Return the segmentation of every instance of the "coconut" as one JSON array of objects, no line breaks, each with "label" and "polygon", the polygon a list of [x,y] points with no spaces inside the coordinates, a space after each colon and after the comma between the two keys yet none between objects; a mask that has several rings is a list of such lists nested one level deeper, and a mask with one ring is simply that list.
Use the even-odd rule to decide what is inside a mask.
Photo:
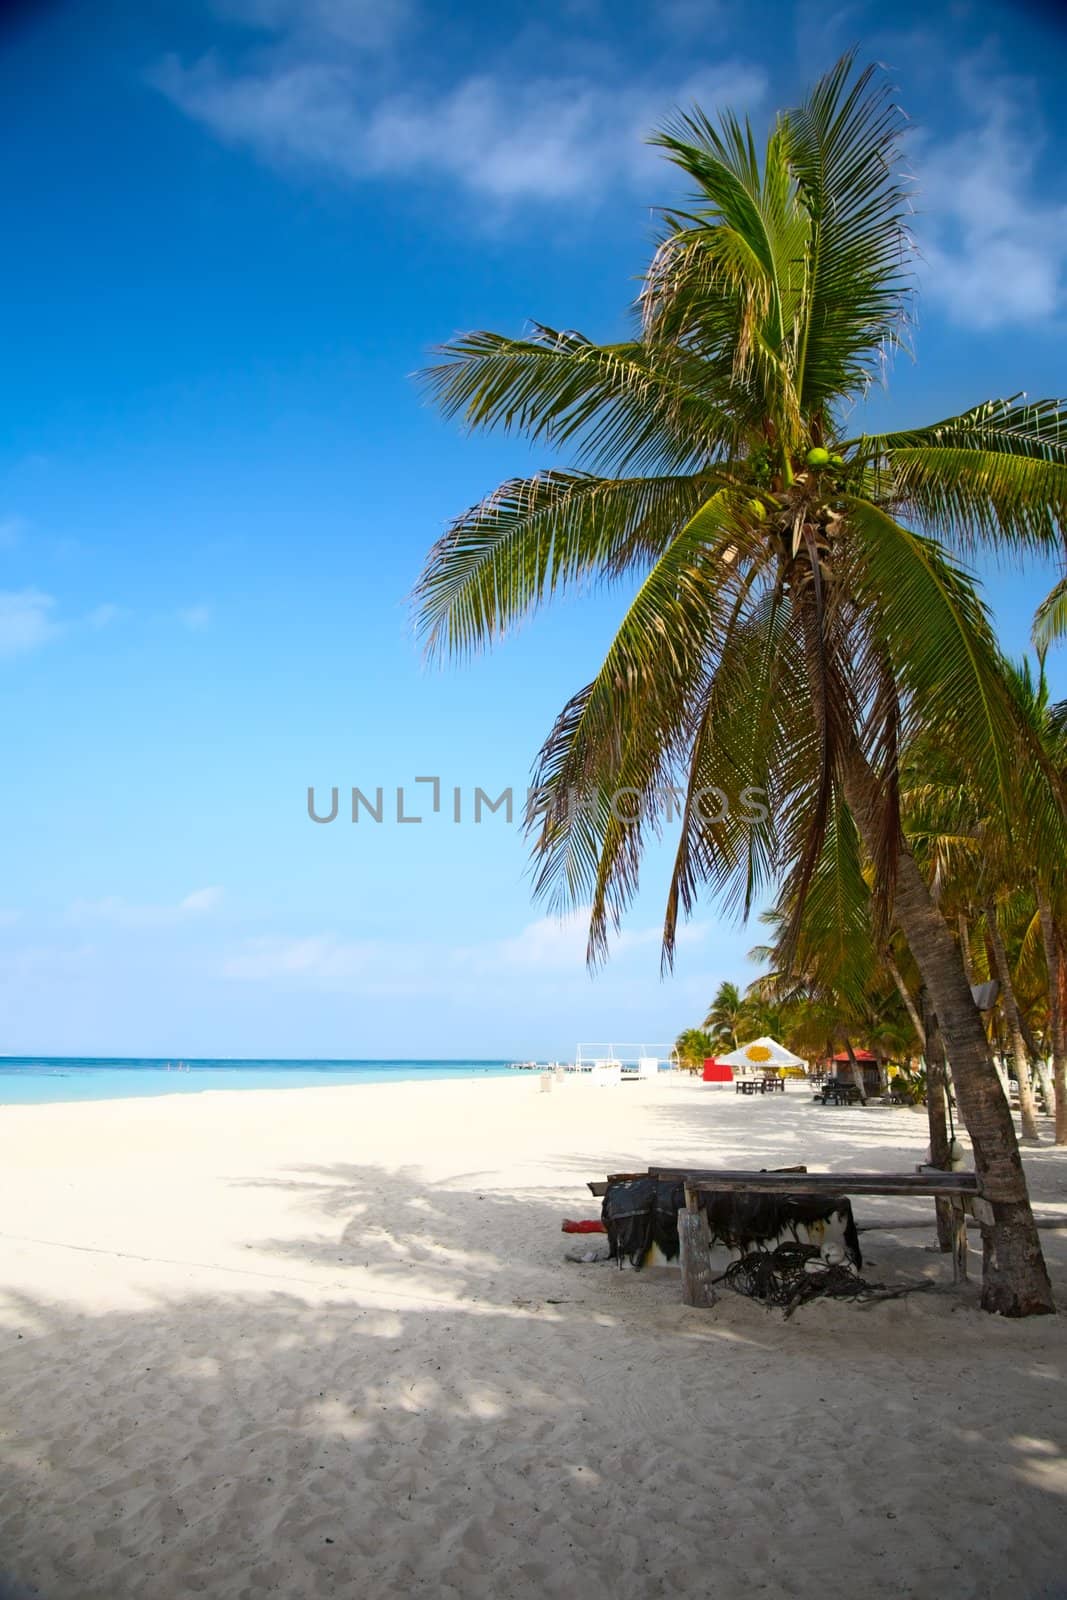
[{"label": "coconut", "polygon": [[830,459],[830,464],[836,467],[842,467],[845,465],[844,458],[839,454],[831,454]]},{"label": "coconut", "polygon": [[814,447],[808,450],[805,458],[808,465],[816,468],[823,467],[829,464],[831,459],[829,451],[822,447]]},{"label": "coconut", "polygon": [[746,502],[746,509],[752,518],[757,521],[761,521],[765,519],[766,515],[766,508],[761,500],[753,498]]}]

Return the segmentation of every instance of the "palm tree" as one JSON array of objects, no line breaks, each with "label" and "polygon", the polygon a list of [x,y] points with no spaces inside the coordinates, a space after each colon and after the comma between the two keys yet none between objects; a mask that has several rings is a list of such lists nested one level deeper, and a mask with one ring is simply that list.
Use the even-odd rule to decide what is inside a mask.
[{"label": "palm tree", "polygon": [[1062,1146],[1067,1145],[1067,950],[1061,928],[1047,895],[1038,889],[1038,908],[1045,957],[1048,988],[1048,1015],[1047,1046],[1051,1053],[1053,1066],[1055,1129],[1055,1144]]},{"label": "palm tree", "polygon": [[[1067,895],[1062,879],[1043,871],[1041,862],[1031,872],[1044,956],[1048,1011],[1047,1046],[1053,1061],[1055,1143],[1067,1146]],[[1045,649],[1039,646],[1036,679],[1026,662],[1013,667],[1011,674],[1019,707],[1057,771],[1067,771],[1067,703],[1051,703],[1045,671]],[[1053,592],[1052,600],[1062,590],[1065,623],[1067,623],[1067,578]],[[1035,634],[1043,611],[1048,619],[1049,601],[1038,612]]]},{"label": "palm tree", "polygon": [[690,1027],[678,1035],[674,1048],[681,1066],[690,1071],[698,1071],[705,1059],[715,1055],[715,1039],[708,1031]]},{"label": "palm tree", "polygon": [[[1031,1071],[1036,1073],[1049,1112],[1067,1098],[1067,1083],[1058,1102],[1052,1088],[1066,1067],[1060,1000],[1061,937],[1064,905],[1063,866],[1014,848],[995,816],[984,815],[963,781],[951,750],[932,743],[911,753],[911,771],[902,778],[905,832],[936,893],[940,908],[956,921],[964,965],[972,982],[993,975],[999,981],[998,1025],[1015,1068],[1023,1136],[1034,1143],[1039,1133]],[[1041,657],[1036,678],[1028,661],[1004,663],[1019,714],[1052,767],[1063,771],[1067,762],[1054,707],[1050,707]],[[1054,1065],[1051,1079],[1035,1037],[1038,1031],[1045,1032],[1044,1052],[1051,1050]],[[1067,1120],[1058,1113],[1058,1127],[1067,1135]]]},{"label": "palm tree", "polygon": [[1036,1104],[1030,1069],[1030,1060],[1016,993],[1014,975],[1001,924],[1005,920],[1004,897],[989,896],[984,911],[984,929],[992,955],[991,964],[1000,984],[999,1003],[1014,1064],[1019,1097],[1020,1117],[1024,1140],[1029,1143],[1039,1144]]},{"label": "palm tree", "polygon": [[746,1015],[746,1005],[736,984],[724,981],[720,985],[704,1021],[704,1027],[715,1035],[724,1036],[729,1042],[731,1051],[736,1049],[740,1042],[739,1030],[744,1026]]},{"label": "palm tree", "polygon": [[[861,877],[842,872],[835,850],[824,851],[799,918],[787,900],[763,917],[777,932],[776,942],[749,952],[749,959],[769,961],[772,969],[752,986],[762,997],[777,1000],[782,1012],[784,1041],[801,1055],[832,1058],[843,1045],[849,1057],[852,1075],[862,1100],[866,1100],[865,1083],[853,1050],[854,1042],[875,1050],[882,1068],[887,1050],[898,1055],[902,1049],[914,1051],[913,1026],[887,970],[886,959],[870,936],[870,893]],[[837,893],[831,910],[824,894],[827,862],[837,862],[833,875]],[[855,900],[846,919],[841,918],[844,897],[850,888]],[[844,919],[851,936],[845,941],[838,937]]]},{"label": "palm tree", "polygon": [[742,1033],[749,1039],[761,1037],[780,1038],[783,1026],[782,1007],[750,986],[744,998],[740,1025]]},{"label": "palm tree", "polygon": [[1067,509],[1067,407],[1058,402],[993,401],[924,428],[846,437],[851,408],[903,337],[911,295],[908,193],[896,174],[901,116],[872,67],[857,75],[846,57],[774,125],[761,155],[752,129],[727,112],[718,127],[696,110],[654,136],[696,191],[688,210],[669,211],[640,295],[633,337],[608,345],[539,325],[524,339],[479,331],[453,339],[425,379],[443,412],[575,451],[576,464],[507,482],[455,521],[431,552],[416,593],[428,653],[464,654],[497,639],[548,597],[597,578],[639,585],[599,673],[564,706],[541,751],[532,810],[538,892],[558,907],[590,903],[590,959],[599,960],[636,888],[645,834],[679,806],[682,829],[668,896],[663,956],[703,887],[744,913],[785,877],[792,905],[803,906],[831,819],[848,807],[872,873],[879,924],[902,929],[939,1016],[993,1222],[985,1231],[984,1305],[1012,1316],[1050,1310],[1053,1303],[1010,1118],[955,944],[901,835],[896,775],[900,752],[920,726],[943,729],[989,807],[1022,820],[1035,838],[1063,839],[1063,813],[1040,765],[1020,758],[1020,735],[988,614],[944,540],[1016,548],[1053,546]]}]

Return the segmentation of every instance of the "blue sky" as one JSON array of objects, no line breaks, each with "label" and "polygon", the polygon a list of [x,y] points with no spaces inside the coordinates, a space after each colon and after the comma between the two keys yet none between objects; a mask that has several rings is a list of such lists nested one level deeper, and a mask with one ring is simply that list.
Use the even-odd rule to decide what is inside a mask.
[{"label": "blue sky", "polygon": [[[455,826],[447,809],[418,826],[308,823],[306,787],[410,785],[416,774],[439,774],[446,790],[521,786],[555,711],[596,665],[624,597],[600,596],[547,613],[487,660],[437,673],[421,664],[405,603],[424,552],[449,517],[534,459],[514,440],[467,438],[427,410],[410,378],[434,343],[467,326],[520,330],[530,316],[606,338],[618,332],[671,177],[640,136],[678,103],[734,104],[764,119],[852,42],[888,65],[912,120],[924,291],[914,364],[898,360],[890,393],[871,398],[876,419],[925,420],[991,395],[1063,393],[1067,321],[1067,153],[1056,101],[1067,52],[1055,5],[898,5],[768,6],[699,0],[505,7],[329,0],[59,0],[9,11],[0,44],[7,239],[0,265],[5,380],[0,403],[0,703],[8,760],[0,801],[5,870],[0,899],[0,1052],[314,1056],[570,1054],[577,1039],[667,1039],[698,1017],[720,978],[746,976],[744,952],[759,937],[702,908],[667,983],[657,969],[664,857],[656,856],[612,963],[593,981],[582,970],[580,927],[555,927],[531,901],[522,836],[499,817]],[[987,575],[1004,638],[1019,650],[1049,572]],[[1067,695],[1064,660],[1052,662],[1053,687]]]}]

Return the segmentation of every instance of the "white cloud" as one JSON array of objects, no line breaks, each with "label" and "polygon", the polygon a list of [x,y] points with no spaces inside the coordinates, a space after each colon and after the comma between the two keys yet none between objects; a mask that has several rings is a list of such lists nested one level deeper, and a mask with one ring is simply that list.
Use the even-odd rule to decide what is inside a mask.
[{"label": "white cloud", "polygon": [[[528,924],[514,937],[474,947],[468,954],[493,970],[581,970],[586,958],[590,908],[584,905],[562,918],[547,916]],[[623,928],[610,939],[612,958],[623,956],[629,952],[654,950],[661,944],[663,932],[662,926],[658,924],[639,928]],[[708,929],[708,924],[694,921],[679,928],[678,945],[692,945],[702,941]]]},{"label": "white cloud", "polygon": [[103,922],[125,927],[157,927],[177,924],[213,911],[220,905],[223,897],[223,890],[217,886],[210,886],[191,892],[176,904],[139,904],[130,902],[118,896],[108,896],[95,900],[77,900],[67,909],[67,920],[77,923]]},{"label": "white cloud", "polygon": [[765,77],[757,68],[729,63],[689,80],[620,85],[581,77],[528,77],[514,81],[486,74],[468,77],[444,91],[394,93],[376,98],[363,90],[362,74],[346,62],[323,58],[287,60],[256,73],[231,73],[212,55],[189,68],[171,56],[155,74],[156,85],[186,113],[229,143],[247,145],[268,160],[325,169],[350,180],[415,174],[453,179],[477,194],[501,201],[599,195],[612,184],[640,180],[657,160],[643,143],[650,127],[677,106],[754,103],[764,93]]},{"label": "white cloud", "polygon": [[658,32],[675,35],[702,48],[705,56],[718,53],[714,46],[727,34],[732,21],[729,0],[653,0],[648,11],[649,20]]},{"label": "white cloud", "polygon": [[32,651],[46,643],[60,632],[59,626],[53,619],[54,598],[35,589],[26,589],[19,591],[0,591],[0,658],[9,658]]},{"label": "white cloud", "polygon": [[[63,632],[65,626],[55,618],[56,601],[53,596],[32,588],[19,591],[0,592],[0,658],[11,658],[34,650],[46,644]],[[129,613],[123,608],[113,603],[103,603],[88,612],[79,624],[100,632]]]},{"label": "white cloud", "polygon": [[273,33],[290,34],[298,42],[307,37],[317,42],[325,38],[359,49],[376,49],[392,37],[411,16],[412,8],[405,0],[216,0],[215,9],[222,17]]},{"label": "white cloud", "polygon": [[176,612],[176,616],[183,626],[191,631],[198,632],[206,630],[210,624],[212,616],[211,608],[205,604],[201,603],[180,609]]},{"label": "white cloud", "polygon": [[1067,199],[1050,197],[1037,186],[1037,166],[1044,138],[1038,115],[1024,85],[1011,79],[979,79],[967,68],[960,77],[962,97],[981,114],[974,124],[948,142],[919,149],[916,167],[919,188],[917,233],[925,264],[922,274],[924,287],[956,323],[980,329],[1038,321],[1061,312],[1067,297]]},{"label": "white cloud", "polygon": [[[312,987],[337,987],[378,992],[452,992],[469,984],[482,985],[488,979],[528,975],[532,981],[569,976],[583,981],[588,923],[588,907],[563,918],[546,917],[530,922],[516,935],[462,947],[386,940],[342,940],[329,933],[302,937],[269,936],[246,940],[224,959],[222,970],[225,977],[258,982],[289,980]],[[654,926],[623,930],[612,942],[613,957],[618,958],[641,951],[644,975],[656,972],[662,928]],[[693,924],[682,931],[679,943],[692,944],[703,940],[708,924]]]},{"label": "white cloud", "polygon": [[514,937],[474,947],[469,953],[480,967],[495,970],[580,970],[584,962],[588,935],[588,911],[578,911],[565,918],[545,917],[528,924]]},{"label": "white cloud", "polygon": [[221,904],[223,897],[223,889],[218,886],[209,886],[193,892],[186,896],[179,904],[179,911],[183,913],[202,913],[214,910]]},{"label": "white cloud", "polygon": [[90,612],[86,619],[90,627],[96,630],[105,629],[128,614],[124,607],[108,602],[99,605]]}]

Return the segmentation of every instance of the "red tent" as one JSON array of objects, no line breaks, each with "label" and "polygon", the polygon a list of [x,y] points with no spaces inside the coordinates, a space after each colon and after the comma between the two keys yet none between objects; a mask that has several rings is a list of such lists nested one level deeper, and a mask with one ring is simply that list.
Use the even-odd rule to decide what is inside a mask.
[{"label": "red tent", "polygon": [[712,1058],[705,1058],[703,1065],[703,1081],[710,1082],[728,1083],[733,1081],[733,1073],[731,1067]]},{"label": "red tent", "polygon": [[[880,1085],[880,1070],[877,1063],[877,1057],[869,1050],[858,1048],[853,1051],[858,1070],[862,1075],[866,1093],[871,1094],[877,1093]],[[830,1062],[837,1077],[846,1079],[850,1078],[851,1062],[847,1052],[842,1051],[835,1054]]]}]

